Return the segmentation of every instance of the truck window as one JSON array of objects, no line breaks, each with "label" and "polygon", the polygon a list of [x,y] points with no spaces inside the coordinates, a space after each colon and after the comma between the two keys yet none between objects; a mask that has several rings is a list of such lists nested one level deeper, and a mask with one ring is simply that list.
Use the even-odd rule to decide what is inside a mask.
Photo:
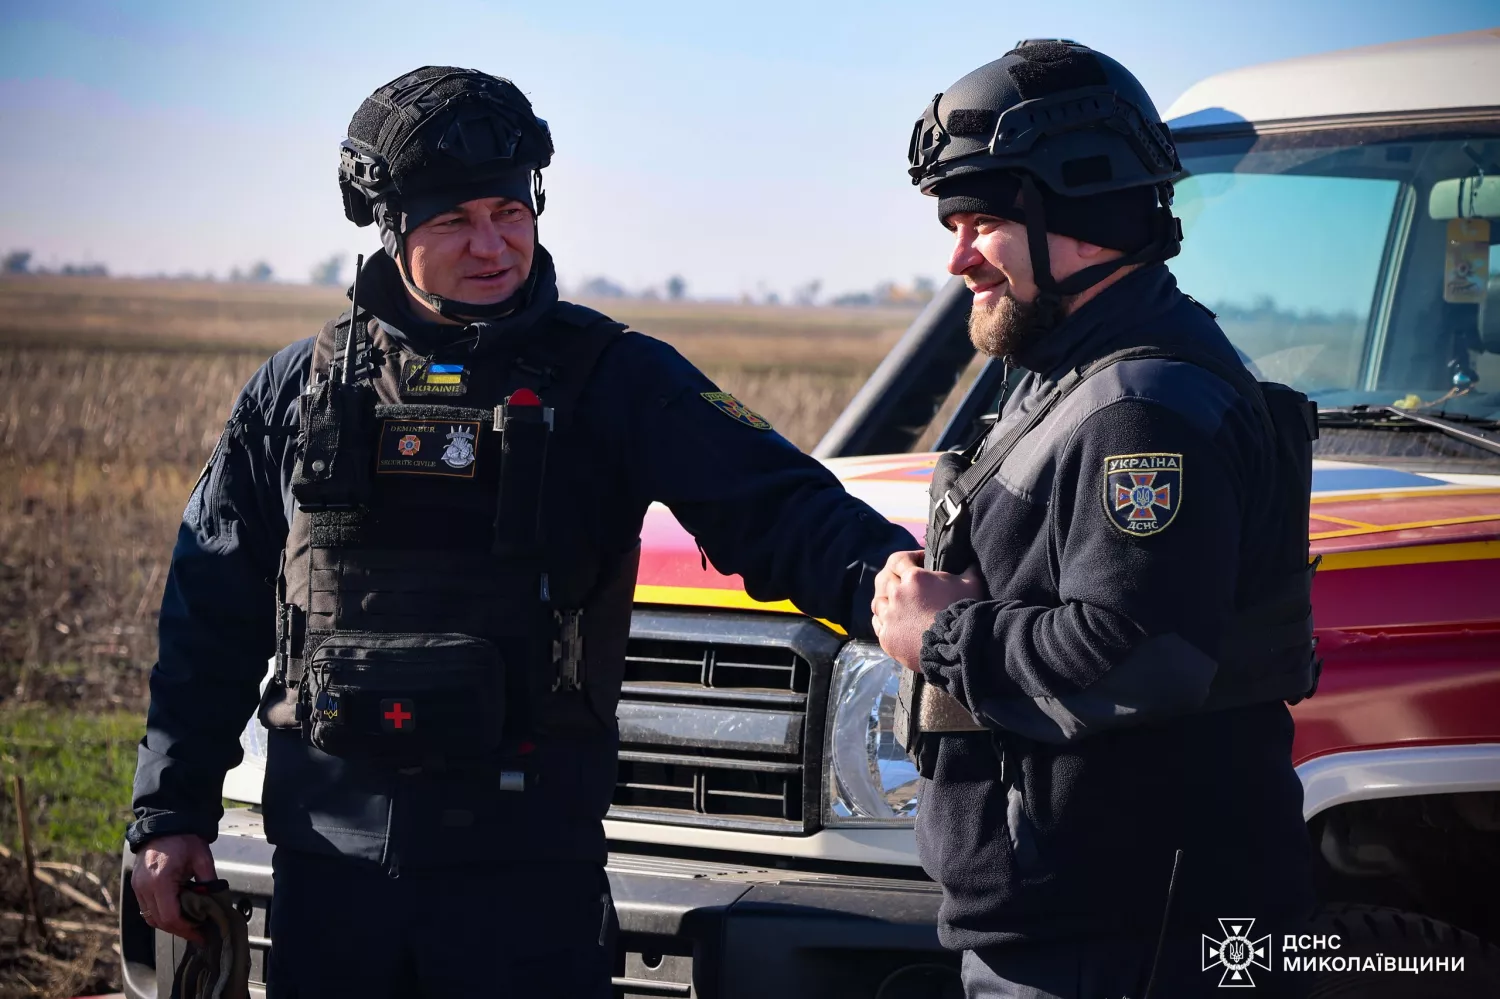
[{"label": "truck window", "polygon": [[1265,378],[1302,387],[1328,389],[1353,384],[1358,379],[1372,302],[1380,279],[1383,252],[1401,187],[1399,181],[1369,178],[1215,172],[1189,176],[1178,185],[1176,207],[1184,227],[1183,253],[1170,263],[1182,288],[1218,313],[1220,326]]},{"label": "truck window", "polygon": [[[1265,378],[1292,384],[1326,407],[1398,405],[1486,421],[1500,416],[1500,281],[1492,280],[1500,235],[1500,197],[1486,187],[1500,185],[1500,121],[1483,120],[1360,127],[1278,126],[1261,133],[1178,134],[1185,176],[1177,186],[1176,212],[1184,221],[1183,253],[1169,263],[1182,289],[1218,313],[1222,328]],[[1455,275],[1452,240],[1460,229],[1468,242],[1463,274]]]}]

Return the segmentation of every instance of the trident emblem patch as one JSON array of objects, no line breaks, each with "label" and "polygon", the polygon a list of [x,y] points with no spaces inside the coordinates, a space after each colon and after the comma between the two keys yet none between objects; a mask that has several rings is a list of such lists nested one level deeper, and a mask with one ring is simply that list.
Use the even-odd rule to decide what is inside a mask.
[{"label": "trident emblem patch", "polygon": [[1148,536],[1162,531],[1174,520],[1182,501],[1183,455],[1171,453],[1151,453],[1109,457],[1105,459],[1104,498],[1105,511],[1114,525],[1126,533],[1137,536]]},{"label": "trident emblem patch", "polygon": [[761,416],[748,408],[745,404],[729,393],[721,392],[705,392],[700,394],[702,398],[730,418],[759,430],[772,430],[771,424]]}]

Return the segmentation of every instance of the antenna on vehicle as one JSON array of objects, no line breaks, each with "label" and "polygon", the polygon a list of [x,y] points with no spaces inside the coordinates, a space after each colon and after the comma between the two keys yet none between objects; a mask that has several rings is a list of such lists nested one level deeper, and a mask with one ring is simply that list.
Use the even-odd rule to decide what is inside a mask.
[{"label": "antenna on vehicle", "polygon": [[358,309],[357,300],[358,282],[364,259],[363,254],[359,254],[356,259],[355,273],[350,293],[351,305],[351,314],[350,327],[345,349],[343,373],[343,383],[353,385],[356,367],[355,359],[358,351]]}]

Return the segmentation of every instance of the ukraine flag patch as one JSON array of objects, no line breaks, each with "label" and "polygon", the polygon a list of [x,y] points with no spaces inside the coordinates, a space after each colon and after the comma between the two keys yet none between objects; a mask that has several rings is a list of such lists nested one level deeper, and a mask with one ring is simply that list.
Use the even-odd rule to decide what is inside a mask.
[{"label": "ukraine flag patch", "polygon": [[431,363],[424,359],[413,359],[405,362],[402,367],[401,390],[402,397],[458,396],[466,391],[468,373],[463,364],[447,364]]}]

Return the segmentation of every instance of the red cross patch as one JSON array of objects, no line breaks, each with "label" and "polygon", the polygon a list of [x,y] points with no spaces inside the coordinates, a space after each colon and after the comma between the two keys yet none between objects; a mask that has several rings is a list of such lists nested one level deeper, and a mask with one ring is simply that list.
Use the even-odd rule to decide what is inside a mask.
[{"label": "red cross patch", "polygon": [[395,698],[380,701],[381,722],[383,731],[390,732],[409,733],[415,731],[416,721],[413,702],[409,699]]}]

